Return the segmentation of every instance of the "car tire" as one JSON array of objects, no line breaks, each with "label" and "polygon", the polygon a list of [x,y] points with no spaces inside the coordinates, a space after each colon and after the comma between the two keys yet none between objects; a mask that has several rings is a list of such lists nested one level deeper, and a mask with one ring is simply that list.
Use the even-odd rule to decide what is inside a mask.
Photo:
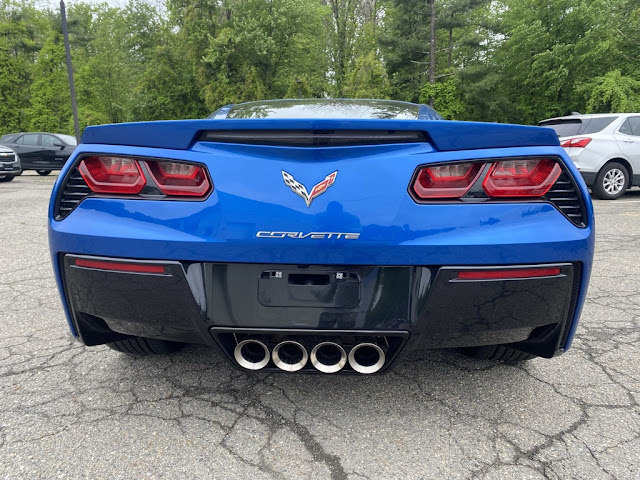
[{"label": "car tire", "polygon": [[109,343],[106,345],[112,349],[132,356],[153,355],[159,355],[172,353],[181,349],[185,345],[182,343],[163,340],[140,337],[132,337],[115,342]]},{"label": "car tire", "polygon": [[593,196],[599,199],[608,200],[614,200],[622,196],[625,192],[629,184],[629,174],[625,166],[617,162],[610,162],[601,169],[596,178],[592,188]]},{"label": "car tire", "polygon": [[46,176],[50,174],[53,171],[51,170],[36,170],[37,173],[42,176]]},{"label": "car tire", "polygon": [[15,176],[16,175],[10,174],[6,175],[0,175],[0,182],[9,182],[13,180]]},{"label": "car tire", "polygon": [[480,360],[501,361],[511,363],[515,363],[537,358],[537,356],[532,354],[520,351],[504,345],[489,345],[487,346],[467,347],[458,349],[464,354]]}]

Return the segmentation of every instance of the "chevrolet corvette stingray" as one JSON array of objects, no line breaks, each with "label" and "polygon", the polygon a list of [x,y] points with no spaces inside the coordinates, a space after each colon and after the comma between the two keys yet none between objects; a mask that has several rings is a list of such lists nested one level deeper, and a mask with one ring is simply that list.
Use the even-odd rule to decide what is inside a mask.
[{"label": "chevrolet corvette stingray", "polygon": [[484,360],[519,361],[535,357],[553,357],[569,349],[586,295],[594,248],[594,214],[586,186],[551,129],[517,125],[446,121],[428,106],[395,101],[318,99],[253,102],[223,107],[207,119],[132,123],[88,127],[53,188],[49,211],[49,240],[53,266],[71,333],[87,346],[103,344],[132,355],[169,353],[190,342],[218,348],[239,368],[249,370],[367,374],[385,371],[413,349],[455,348]]}]

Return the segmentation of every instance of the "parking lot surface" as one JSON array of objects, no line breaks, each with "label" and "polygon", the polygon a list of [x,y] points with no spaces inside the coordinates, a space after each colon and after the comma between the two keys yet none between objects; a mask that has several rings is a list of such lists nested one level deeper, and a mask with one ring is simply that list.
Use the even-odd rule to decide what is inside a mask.
[{"label": "parking lot surface", "polygon": [[572,350],[553,360],[537,359],[518,365],[473,361],[450,351],[426,352],[405,360],[384,376],[338,376],[246,373],[234,369],[215,349],[192,345],[179,353],[163,357],[131,358],[104,347],[85,348],[69,336],[49,260],[46,227],[47,203],[55,176],[41,177],[26,173],[0,188],[0,479],[72,478],[111,479],[165,478],[270,479],[389,479],[640,479],[640,192],[631,192],[615,202],[596,202],[597,239],[595,264],[588,298]]}]

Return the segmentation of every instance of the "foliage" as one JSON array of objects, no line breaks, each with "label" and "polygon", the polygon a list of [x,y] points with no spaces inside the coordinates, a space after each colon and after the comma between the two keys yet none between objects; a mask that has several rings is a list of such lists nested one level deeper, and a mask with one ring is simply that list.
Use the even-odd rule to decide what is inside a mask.
[{"label": "foliage", "polygon": [[640,82],[629,76],[623,76],[619,70],[614,70],[602,76],[598,77],[581,88],[590,92],[588,97],[586,113],[601,112],[636,112],[640,111]]},{"label": "foliage", "polygon": [[421,89],[419,101],[422,103],[429,103],[430,98],[434,98],[434,108],[446,119],[457,119],[464,110],[464,105],[460,98],[460,94],[458,90],[458,85],[455,76],[449,76],[446,80],[433,84],[426,83]]},{"label": "foliage", "polygon": [[[81,126],[109,122],[204,117],[225,104],[266,98],[373,97],[425,102],[432,101],[445,118],[536,124],[540,119],[572,112],[640,111],[640,6],[636,0],[166,0],[164,5],[141,0],[130,0],[122,7],[74,1],[68,11],[68,24]],[[36,7],[35,0],[0,0],[0,134],[28,129],[49,130],[65,133],[73,132],[59,11]],[[428,57],[433,46],[434,62]]]},{"label": "foliage", "polygon": [[37,131],[63,132],[67,130],[68,124],[68,119],[71,115],[70,98],[66,74],[64,46],[60,35],[53,34],[45,43],[39,53],[37,61],[34,67],[34,79],[30,89],[31,105],[28,112],[30,121],[29,129]]}]

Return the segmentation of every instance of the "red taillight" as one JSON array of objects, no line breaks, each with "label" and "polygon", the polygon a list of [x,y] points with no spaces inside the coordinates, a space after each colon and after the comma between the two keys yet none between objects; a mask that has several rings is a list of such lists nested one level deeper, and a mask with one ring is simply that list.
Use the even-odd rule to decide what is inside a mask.
[{"label": "red taillight", "polygon": [[556,276],[560,274],[560,267],[544,267],[542,268],[512,269],[502,270],[478,270],[460,271],[457,278],[460,280],[490,280],[513,279],[524,278],[545,277]]},{"label": "red taillight", "polygon": [[203,167],[196,165],[167,161],[146,160],[145,162],[152,177],[155,182],[164,194],[168,195],[189,196],[203,196],[207,194],[210,188],[210,183]]},{"label": "red taillight", "polygon": [[91,190],[98,193],[138,194],[144,187],[146,180],[140,169],[139,165],[135,159],[126,157],[102,156],[91,156],[83,159],[78,166],[78,170]]},{"label": "red taillight", "polygon": [[464,196],[478,178],[484,165],[484,162],[468,162],[454,164],[424,167],[420,171],[413,186],[415,194],[421,199],[458,198]]},{"label": "red taillight", "polygon": [[483,188],[490,197],[536,197],[544,195],[553,185],[561,173],[561,167],[552,159],[518,159],[516,160],[501,160],[493,164],[483,182]]},{"label": "red taillight", "polygon": [[578,138],[574,138],[566,140],[562,142],[561,141],[561,146],[566,148],[573,147],[580,147],[584,148],[585,147],[591,142],[592,138],[588,137],[582,137]]},{"label": "red taillight", "polygon": [[75,266],[89,268],[122,272],[133,273],[144,273],[161,274],[165,273],[165,267],[161,265],[143,264],[127,263],[103,261],[98,260],[82,259],[79,258],[75,260]]},{"label": "red taillight", "polygon": [[[166,195],[176,196],[205,197],[212,187],[204,167],[187,163],[161,160],[146,160],[127,157],[94,155],[83,158],[78,166],[78,170],[91,190],[97,193],[122,194],[139,194],[148,183],[155,183],[160,190]],[[141,169],[142,164],[146,164],[146,170]]]}]

